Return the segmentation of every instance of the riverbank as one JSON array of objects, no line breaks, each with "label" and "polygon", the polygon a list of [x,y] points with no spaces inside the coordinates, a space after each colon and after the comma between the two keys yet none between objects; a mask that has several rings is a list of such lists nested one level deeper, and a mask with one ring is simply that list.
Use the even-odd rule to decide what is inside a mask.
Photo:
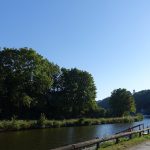
[{"label": "riverbank", "polygon": [[0,131],[10,131],[23,130],[32,129],[49,128],[55,128],[64,127],[81,126],[85,126],[94,125],[105,124],[122,123],[128,123],[140,121],[144,118],[143,117],[142,115],[136,115],[138,116],[131,117],[131,116],[116,118],[82,118],[78,119],[60,120],[47,120],[44,116],[42,117],[38,120],[18,120],[14,119],[10,120],[4,120],[0,121]]},{"label": "riverbank", "polygon": [[145,135],[141,137],[136,137],[130,140],[124,139],[117,144],[116,144],[113,142],[107,142],[102,145],[100,149],[101,150],[130,150],[131,147],[131,150],[132,150],[132,147],[134,150],[134,146],[136,146],[143,143],[143,142],[150,141],[150,135]]}]

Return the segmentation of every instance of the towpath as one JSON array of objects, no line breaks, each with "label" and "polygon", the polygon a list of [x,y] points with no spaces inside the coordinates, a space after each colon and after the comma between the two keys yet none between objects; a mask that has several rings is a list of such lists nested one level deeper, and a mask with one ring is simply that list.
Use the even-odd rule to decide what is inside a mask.
[{"label": "towpath", "polygon": [[128,149],[131,150],[150,150],[150,141],[147,141],[142,143],[138,145],[137,145],[132,148]]}]

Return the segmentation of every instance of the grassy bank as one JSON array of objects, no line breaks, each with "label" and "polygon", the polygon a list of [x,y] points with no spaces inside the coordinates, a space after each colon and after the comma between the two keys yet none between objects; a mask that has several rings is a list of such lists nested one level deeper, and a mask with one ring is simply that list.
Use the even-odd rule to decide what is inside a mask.
[{"label": "grassy bank", "polygon": [[150,135],[144,135],[146,136],[139,137],[135,137],[132,139],[131,140],[123,139],[117,144],[116,144],[113,142],[106,142],[103,144],[101,146],[100,150],[127,150],[132,147],[143,142],[150,140]]},{"label": "grassy bank", "polygon": [[38,120],[17,120],[12,118],[11,120],[4,120],[0,121],[0,131],[18,130],[32,129],[45,128],[50,128],[63,127],[80,126],[96,125],[101,124],[119,123],[128,123],[142,120],[144,118],[140,115],[139,115],[132,117],[131,116],[118,118],[83,118],[78,119],[60,120],[47,120],[44,115],[41,115],[41,118]]}]

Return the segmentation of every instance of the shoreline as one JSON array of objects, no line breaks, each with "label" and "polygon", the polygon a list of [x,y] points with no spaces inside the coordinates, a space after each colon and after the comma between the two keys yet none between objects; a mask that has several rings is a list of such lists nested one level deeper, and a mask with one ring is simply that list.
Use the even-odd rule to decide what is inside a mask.
[{"label": "shoreline", "polygon": [[143,120],[143,116],[139,115],[133,117],[129,116],[125,117],[107,118],[81,118],[77,119],[59,120],[52,120],[42,119],[42,118],[38,120],[18,120],[14,119],[10,120],[0,120],[0,132],[15,131],[21,131],[25,130],[40,129],[56,128],[65,127],[69,127],[86,126],[98,125],[105,124],[123,123],[128,123],[137,122]]}]

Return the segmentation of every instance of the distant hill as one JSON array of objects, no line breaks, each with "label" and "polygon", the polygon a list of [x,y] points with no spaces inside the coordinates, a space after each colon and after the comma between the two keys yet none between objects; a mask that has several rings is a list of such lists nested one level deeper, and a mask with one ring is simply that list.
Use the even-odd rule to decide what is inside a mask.
[{"label": "distant hill", "polygon": [[136,106],[137,112],[141,112],[146,114],[150,114],[150,90],[144,90],[137,92],[133,95],[134,97]]},{"label": "distant hill", "polygon": [[97,102],[99,106],[103,107],[101,108],[109,109],[110,108],[109,101],[110,97],[108,97],[102,100],[100,100]]},{"label": "distant hill", "polygon": [[[150,114],[150,90],[144,90],[137,92],[133,95],[135,100],[136,108],[137,112],[139,112],[145,114]],[[102,100],[97,101],[98,105],[102,107],[103,108],[108,109],[110,108],[109,101],[110,97],[108,97]]]}]

